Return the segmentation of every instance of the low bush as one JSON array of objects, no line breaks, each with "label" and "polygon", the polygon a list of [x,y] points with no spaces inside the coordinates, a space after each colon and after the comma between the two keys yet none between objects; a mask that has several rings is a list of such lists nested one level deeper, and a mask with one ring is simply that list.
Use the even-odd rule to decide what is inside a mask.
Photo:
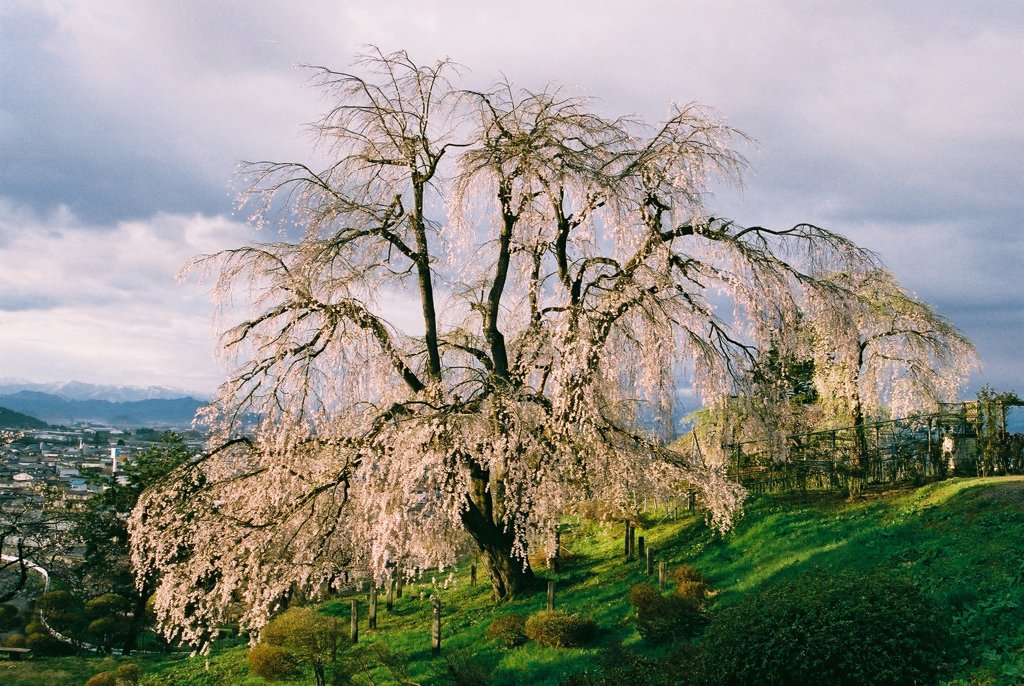
[{"label": "low bush", "polygon": [[655,598],[660,595],[659,591],[653,586],[649,584],[635,584],[629,589],[628,598],[629,603],[635,607],[652,602],[654,602]]},{"label": "low bush", "polygon": [[584,671],[569,675],[562,681],[560,686],[621,686],[625,684],[633,684],[637,686],[678,686],[682,683],[687,683],[684,676],[691,673],[697,649],[688,644],[682,644],[659,659],[639,654],[618,644],[614,644],[600,650],[596,658]]},{"label": "low bush", "polygon": [[698,679],[707,684],[801,683],[856,684],[935,684],[944,663],[944,648],[949,642],[949,633],[936,608],[912,583],[891,576],[850,572],[839,576],[810,574],[756,593],[716,615],[701,640]]},{"label": "low bush", "polygon": [[260,643],[249,650],[247,657],[251,673],[255,675],[271,681],[276,680],[282,680],[295,675],[297,671],[295,659],[281,646],[264,643]]},{"label": "low bush", "polygon": [[26,625],[25,630],[25,635],[37,634],[41,633],[44,634],[49,633],[45,626],[41,622],[37,621],[31,621]]},{"label": "low bush", "polygon": [[670,574],[671,579],[675,584],[680,585],[684,583],[698,582],[707,586],[707,579],[704,574],[692,565],[682,565],[673,569]]},{"label": "low bush", "polygon": [[141,678],[142,674],[141,668],[138,664],[132,663],[128,663],[120,665],[114,672],[120,681],[132,685],[137,684]]},{"label": "low bush", "polygon": [[116,670],[107,671],[96,674],[87,681],[85,686],[137,686],[142,674],[141,669],[137,664],[131,663],[127,663],[119,666]]},{"label": "low bush", "polygon": [[36,606],[39,613],[54,630],[65,635],[76,637],[85,628],[86,620],[83,604],[79,598],[64,590],[55,590],[46,593],[39,597]]},{"label": "low bush", "polygon": [[487,628],[486,635],[491,638],[512,647],[524,644],[528,640],[525,631],[526,616],[521,614],[510,614],[496,617]]},{"label": "low bush", "polygon": [[629,601],[637,610],[636,618],[638,631],[645,640],[655,644],[687,639],[697,635],[707,622],[701,610],[702,604],[692,598],[678,595],[663,595],[651,585],[637,584],[630,589]]},{"label": "low bush", "polygon": [[552,647],[571,647],[583,645],[593,638],[597,630],[596,622],[592,618],[556,611],[542,611],[530,616],[525,622],[524,629],[526,636],[542,645]]},{"label": "low bush", "polygon": [[105,671],[96,674],[87,680],[84,686],[118,686],[116,674],[112,671]]},{"label": "low bush", "polygon": [[26,637],[21,634],[13,634],[4,639],[3,644],[4,647],[22,648],[26,647]]},{"label": "low bush", "polygon": [[452,650],[443,651],[439,657],[434,659],[431,663],[430,673],[433,678],[431,682],[438,685],[457,686],[488,686],[492,681],[494,666],[491,662],[474,655],[473,651],[467,648],[460,648]]},{"label": "low bush", "polygon": [[73,654],[75,651],[74,647],[59,640],[46,632],[30,633],[26,639],[26,647],[31,649],[35,655],[46,656],[60,656]]},{"label": "low bush", "polygon": [[702,609],[707,604],[709,593],[709,589],[706,583],[699,581],[682,581],[676,586],[675,593],[677,597],[689,600]]},{"label": "low bush", "polygon": [[17,628],[20,624],[21,620],[21,616],[17,607],[8,603],[0,604],[0,631],[8,631]]}]

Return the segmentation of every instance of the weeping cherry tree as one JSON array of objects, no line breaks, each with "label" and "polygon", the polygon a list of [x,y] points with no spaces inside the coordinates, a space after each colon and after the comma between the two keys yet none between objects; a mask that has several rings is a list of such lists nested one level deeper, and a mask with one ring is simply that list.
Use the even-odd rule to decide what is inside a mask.
[{"label": "weeping cherry tree", "polygon": [[866,475],[868,450],[864,429],[866,417],[905,417],[925,411],[935,411],[941,402],[953,402],[970,373],[979,364],[975,347],[958,328],[928,305],[907,292],[887,269],[877,268],[862,273],[838,273],[829,277],[838,287],[829,298],[821,298],[822,290],[809,300],[808,310],[814,314],[811,329],[815,367],[815,383],[823,400],[831,406],[831,413],[852,422],[855,429],[859,472]]},{"label": "weeping cherry tree", "polygon": [[[211,448],[141,499],[130,524],[136,569],[160,575],[155,608],[168,633],[197,644],[208,639],[208,628],[234,610],[245,625],[259,628],[290,595],[325,589],[347,570],[365,571],[376,579],[452,565],[468,543],[487,566],[495,599],[508,600],[532,584],[527,550],[549,545],[558,518],[586,499],[626,507],[641,493],[660,493],[685,482],[698,490],[713,526],[726,531],[742,501],[743,490],[726,479],[722,465],[669,453],[665,426],[651,418],[670,417],[681,368],[707,403],[730,393],[766,340],[778,346],[811,293],[824,298],[842,288],[825,276],[871,270],[874,258],[842,236],[807,223],[776,231],[713,217],[705,206],[711,179],[737,180],[745,162],[732,146],[745,138],[700,105],[672,106],[662,124],[604,117],[592,104],[554,87],[532,92],[503,81],[481,91],[459,87],[460,70],[448,61],[418,66],[405,53],[374,52],[347,73],[312,67],[316,82],[334,106],[312,127],[322,163],[255,162],[245,166],[254,223],[279,226],[282,239],[200,257],[196,269],[215,275],[215,295],[250,308],[223,333],[223,348],[235,365],[209,415],[216,421]],[[259,425],[243,433],[245,420],[256,417]]]}]

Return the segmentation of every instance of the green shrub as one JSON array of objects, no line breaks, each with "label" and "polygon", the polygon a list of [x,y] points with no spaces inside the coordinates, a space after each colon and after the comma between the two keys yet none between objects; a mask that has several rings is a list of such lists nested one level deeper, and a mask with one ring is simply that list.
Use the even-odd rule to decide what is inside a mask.
[{"label": "green shrub", "polygon": [[123,683],[132,686],[138,683],[142,675],[141,667],[137,664],[133,663],[126,663],[119,666],[115,672],[119,682],[119,686]]},{"label": "green shrub", "polygon": [[313,668],[317,686],[323,686],[326,682],[326,666],[336,662],[339,648],[345,648],[344,644],[338,646],[343,633],[342,625],[338,617],[329,617],[311,608],[303,607],[292,607],[274,618],[264,626],[261,634],[263,642],[284,648],[298,663],[308,664]]},{"label": "green shrub", "polygon": [[86,682],[85,686],[137,686],[142,674],[141,669],[137,664],[131,663],[127,663],[119,666],[116,670],[102,672],[95,675]]},{"label": "green shrub", "polygon": [[433,678],[430,683],[439,685],[458,686],[486,686],[491,683],[494,670],[494,664],[477,656],[468,648],[458,648],[453,650],[442,651],[440,657],[431,662],[430,674]]},{"label": "green shrub", "polygon": [[104,616],[90,622],[87,628],[90,639],[103,649],[108,650],[117,644],[122,642],[128,637],[129,625],[126,620],[108,616]]},{"label": "green shrub", "polygon": [[592,618],[556,611],[542,611],[530,616],[525,622],[524,630],[527,637],[545,646],[554,647],[570,647],[582,645],[592,639],[596,633],[597,627],[596,623]]},{"label": "green shrub", "polygon": [[682,683],[688,683],[683,676],[691,673],[697,649],[688,644],[682,644],[659,659],[639,654],[618,644],[613,644],[601,649],[585,670],[568,676],[561,682],[561,686],[621,686],[625,684],[640,686],[678,686]]},{"label": "green shrub", "polygon": [[713,619],[701,642],[699,678],[706,684],[802,683],[855,684],[929,684],[937,681],[950,635],[934,605],[911,583],[889,576],[851,572],[837,576],[810,574],[748,596],[737,605],[725,610]]},{"label": "green shrub", "polygon": [[8,603],[0,604],[0,631],[8,631],[19,626],[21,617],[17,607]]},{"label": "green shrub", "polygon": [[490,638],[495,639],[509,646],[518,646],[524,644],[527,640],[525,629],[526,616],[521,614],[510,614],[496,617],[487,628],[486,635]]},{"label": "green shrub", "polygon": [[682,565],[673,569],[670,574],[671,579],[675,584],[679,585],[685,582],[698,582],[707,586],[707,580],[704,574],[692,565]]},{"label": "green shrub", "polygon": [[637,610],[637,630],[645,640],[655,644],[687,639],[697,635],[707,622],[701,610],[701,603],[692,598],[678,595],[665,596],[652,586],[645,584],[639,584],[632,587],[629,594],[629,601]]},{"label": "green shrub", "polygon": [[54,630],[68,636],[76,636],[85,628],[86,622],[83,606],[79,598],[63,590],[49,591],[38,598],[36,608]]},{"label": "green shrub", "polygon": [[3,646],[6,647],[22,648],[26,647],[26,637],[21,634],[12,634],[3,640]]},{"label": "green shrub", "polygon": [[296,671],[296,660],[282,647],[265,643],[261,643],[248,650],[248,661],[251,673],[271,681],[276,680],[282,680],[294,675]]},{"label": "green shrub", "polygon": [[87,618],[94,619],[111,616],[118,617],[126,615],[131,609],[129,600],[118,594],[108,593],[96,597],[86,602],[84,606],[84,611]]},{"label": "green shrub", "polygon": [[655,597],[660,595],[657,589],[650,584],[635,584],[629,589],[628,599],[629,603],[635,607],[645,603],[654,602]]},{"label": "green shrub", "polygon": [[45,632],[41,633],[32,633],[27,636],[26,641],[26,647],[30,648],[34,654],[44,656],[55,656],[68,655],[75,652],[73,646],[62,642],[48,633]]},{"label": "green shrub", "polygon": [[114,672],[110,671],[104,671],[92,676],[85,684],[85,686],[118,686],[117,682],[117,678]]},{"label": "green shrub", "polygon": [[680,598],[687,599],[699,607],[703,608],[707,603],[709,592],[708,586],[705,582],[692,580],[685,580],[678,583],[675,590],[675,595]]}]

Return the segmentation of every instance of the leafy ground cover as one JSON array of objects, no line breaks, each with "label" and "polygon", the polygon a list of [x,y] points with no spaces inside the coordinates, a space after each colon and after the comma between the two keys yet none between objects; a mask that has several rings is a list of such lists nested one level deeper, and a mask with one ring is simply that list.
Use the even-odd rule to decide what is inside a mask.
[{"label": "leafy ground cover", "polygon": [[[752,592],[810,573],[891,572],[909,580],[946,611],[952,630],[951,660],[945,670],[950,684],[1024,684],[1024,478],[1008,478],[956,479],[910,489],[873,493],[851,502],[831,493],[754,497],[735,531],[724,539],[714,536],[694,514],[672,519],[654,510],[640,516],[638,531],[671,568],[690,563],[704,574],[713,590],[712,613],[730,607]],[[558,572],[543,570],[542,577],[556,582],[556,608],[594,618],[600,630],[589,645],[579,648],[551,648],[530,641],[516,648],[486,635],[494,618],[515,613],[529,615],[545,608],[544,592],[494,607],[487,584],[469,587],[467,567],[408,585],[392,611],[386,611],[381,597],[377,631],[369,631],[363,621],[358,646],[344,650],[363,683],[395,683],[399,676],[420,684],[485,683],[508,686],[520,683],[557,686],[571,675],[591,670],[621,645],[640,659],[652,661],[669,656],[672,647],[652,645],[640,638],[628,596],[632,585],[649,580],[640,561],[623,560],[620,523],[567,522],[561,541],[570,552]],[[163,656],[34,658],[19,662],[0,660],[0,683],[18,686],[84,683],[91,675],[130,660],[142,666],[144,684],[266,684],[249,674],[244,640],[223,643],[208,657]],[[443,610],[442,657],[430,655],[430,594],[440,596]],[[322,611],[348,619],[350,599],[340,598],[324,604]],[[287,683],[313,684],[312,673]]]}]

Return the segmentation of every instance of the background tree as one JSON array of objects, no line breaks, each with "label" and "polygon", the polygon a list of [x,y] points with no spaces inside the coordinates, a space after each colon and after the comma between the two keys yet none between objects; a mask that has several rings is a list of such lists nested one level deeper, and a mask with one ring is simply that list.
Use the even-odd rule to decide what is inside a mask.
[{"label": "background tree", "polygon": [[802,434],[814,430],[820,419],[819,397],[814,383],[815,367],[810,351],[802,347],[784,354],[778,347],[773,346],[755,356],[747,374],[738,382],[736,395],[724,400],[701,416],[705,448],[714,450],[717,444],[734,444],[746,441],[755,441],[763,446],[767,441],[770,453],[779,461],[788,459],[791,447],[799,447]]},{"label": "background tree", "polygon": [[1013,465],[1012,455],[1013,445],[1010,441],[1007,429],[1007,413],[1010,408],[1024,406],[1024,401],[1012,391],[998,393],[992,386],[984,385],[977,391],[977,401],[972,414],[976,429],[981,457],[981,465],[982,475],[987,476],[997,471],[1007,473]]},{"label": "background tree", "polygon": [[[50,628],[74,641],[75,645],[81,645],[81,635],[87,624],[83,603],[80,598],[65,590],[53,590],[40,596],[36,604],[36,611]],[[30,635],[48,633],[43,627],[32,628],[31,623],[27,630]]]},{"label": "background tree", "polygon": [[94,637],[95,641],[103,650],[108,651],[116,645],[122,645],[126,643],[130,633],[137,630],[132,621],[132,600],[116,593],[106,593],[90,600],[85,603],[84,608],[85,615],[88,622],[88,632]]},{"label": "background tree", "polygon": [[[167,431],[159,443],[137,453],[131,461],[123,462],[117,478],[111,480],[107,488],[89,498],[74,518],[71,538],[84,549],[79,563],[69,570],[66,579],[81,597],[108,599],[95,608],[91,620],[117,617],[116,631],[112,623],[108,621],[106,629],[98,632],[117,642],[125,652],[135,649],[138,635],[147,622],[146,604],[156,587],[156,579],[152,574],[135,577],[131,566],[128,529],[128,518],[144,489],[170,474],[192,455],[180,435]],[[111,593],[124,599],[127,606],[123,607],[114,602]]]},{"label": "background tree", "polygon": [[27,585],[31,576],[30,565],[34,563],[47,569],[56,566],[55,562],[63,558],[69,543],[63,532],[71,516],[64,505],[62,494],[58,490],[42,487],[27,497],[20,497],[0,503],[0,551],[7,557],[0,560],[0,602],[5,602],[17,596]]},{"label": "background tree", "polygon": [[[132,520],[133,560],[143,573],[158,573],[157,614],[185,640],[202,641],[232,599],[241,595],[249,607],[242,622],[259,626],[294,588],[314,589],[346,567],[369,568],[375,577],[450,564],[467,534],[487,565],[496,599],[508,599],[532,582],[526,553],[531,541],[546,541],[557,518],[584,498],[627,505],[639,490],[664,489],[681,478],[697,487],[716,527],[727,529],[743,491],[726,480],[719,465],[691,463],[662,449],[665,433],[640,421],[646,417],[670,417],[678,369],[686,366],[706,403],[733,391],[757,349],[770,341],[784,346],[807,293],[840,288],[821,275],[862,272],[874,266],[872,256],[841,236],[807,223],[776,231],[711,217],[704,206],[712,176],[736,179],[745,162],[729,145],[744,136],[721,123],[713,111],[697,105],[673,106],[663,124],[602,117],[587,102],[552,88],[533,93],[502,81],[484,91],[465,91],[452,83],[459,70],[448,61],[418,66],[404,53],[373,53],[358,63],[360,74],[313,68],[318,83],[335,104],[313,128],[325,161],[320,164],[261,162],[248,165],[254,222],[279,225],[285,238],[198,259],[199,268],[216,272],[216,294],[251,303],[241,322],[226,329],[222,346],[238,363],[210,414],[216,421],[213,448],[141,498]],[[261,420],[250,441],[237,441],[241,421],[255,413]],[[717,293],[731,298],[730,307],[715,308]]]},{"label": "background tree", "polygon": [[878,268],[862,273],[836,273],[831,278],[838,288],[835,292],[817,291],[810,300],[810,307],[815,369],[815,383],[830,415],[839,423],[855,426],[859,473],[866,476],[869,453],[864,427],[866,417],[905,417],[919,412],[936,410],[940,402],[952,402],[978,362],[976,350],[962,332],[928,305],[909,294],[888,271]]}]

